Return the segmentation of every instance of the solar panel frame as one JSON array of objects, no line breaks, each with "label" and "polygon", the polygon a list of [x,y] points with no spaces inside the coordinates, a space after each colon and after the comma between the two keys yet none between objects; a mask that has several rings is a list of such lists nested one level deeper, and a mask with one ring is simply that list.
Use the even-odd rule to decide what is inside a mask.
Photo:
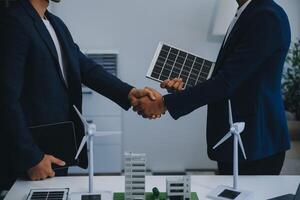
[{"label": "solar panel frame", "polygon": [[[174,78],[183,78],[184,82],[184,89],[187,86],[192,87],[210,78],[213,72],[215,65],[215,63],[206,59],[204,59],[194,54],[165,43],[160,41],[152,60],[146,76],[148,78],[160,82],[162,82],[167,79]],[[169,59],[171,55],[175,60]],[[170,50],[162,50],[167,47]],[[158,75],[158,77],[154,77],[153,73],[154,74]],[[157,65],[159,64],[162,64],[162,66]],[[178,53],[174,53],[175,50]],[[156,70],[162,70],[160,71],[154,71]],[[188,69],[189,71],[183,70]],[[158,66],[162,68],[156,67]],[[166,54],[168,55],[161,55]]]},{"label": "solar panel frame", "polygon": [[49,189],[31,189],[27,197],[27,200],[67,200],[68,198],[69,188],[61,188],[55,189],[57,188],[53,188]]}]

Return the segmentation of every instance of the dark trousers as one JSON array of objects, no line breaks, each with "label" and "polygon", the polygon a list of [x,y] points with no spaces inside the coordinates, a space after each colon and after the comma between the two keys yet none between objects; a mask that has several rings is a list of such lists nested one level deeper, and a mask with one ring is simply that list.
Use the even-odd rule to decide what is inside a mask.
[{"label": "dark trousers", "polygon": [[[283,152],[260,160],[245,162],[239,164],[239,174],[242,175],[279,175],[281,171],[285,158],[285,152]],[[232,175],[233,173],[233,167],[232,163],[230,163],[218,162],[218,165],[219,175]]]}]

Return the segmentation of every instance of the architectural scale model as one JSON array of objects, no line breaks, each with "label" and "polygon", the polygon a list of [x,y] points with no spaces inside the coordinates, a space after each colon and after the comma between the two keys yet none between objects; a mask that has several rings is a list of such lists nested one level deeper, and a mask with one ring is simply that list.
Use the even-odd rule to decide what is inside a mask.
[{"label": "architectural scale model", "polygon": [[183,176],[181,177],[168,177],[166,180],[166,184],[167,200],[190,200],[191,198],[191,180],[190,176]]},{"label": "architectural scale model", "polygon": [[144,154],[137,154],[129,152],[125,152],[124,156],[125,180],[125,200],[145,200],[145,185],[146,165],[146,155]]},{"label": "architectural scale model", "polygon": [[124,160],[125,182],[125,192],[115,192],[113,195],[113,200],[199,200],[196,192],[191,192],[191,180],[190,176],[176,177],[170,177],[166,179],[166,192],[160,192],[156,186],[153,187],[152,192],[145,192],[146,179],[146,154],[140,154],[129,152],[124,152]]}]

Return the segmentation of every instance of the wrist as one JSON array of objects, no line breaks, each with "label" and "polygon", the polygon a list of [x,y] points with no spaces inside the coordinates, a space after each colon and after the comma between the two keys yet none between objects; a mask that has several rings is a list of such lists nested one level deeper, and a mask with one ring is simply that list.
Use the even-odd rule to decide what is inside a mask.
[{"label": "wrist", "polygon": [[164,95],[162,98],[162,104],[163,112],[166,112],[167,110],[166,101],[165,103]]},{"label": "wrist", "polygon": [[138,90],[135,88],[133,88],[129,91],[128,96],[128,100],[131,100],[132,94],[135,90]]}]

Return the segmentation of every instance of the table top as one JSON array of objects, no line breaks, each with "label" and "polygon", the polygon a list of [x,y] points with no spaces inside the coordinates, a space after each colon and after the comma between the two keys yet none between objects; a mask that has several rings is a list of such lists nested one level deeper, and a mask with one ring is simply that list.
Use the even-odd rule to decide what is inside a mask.
[{"label": "table top", "polygon": [[[257,200],[262,200],[290,193],[295,194],[300,182],[300,176],[240,176],[239,181],[240,189],[245,190],[253,191]],[[70,193],[75,192],[88,192],[88,177],[84,176],[69,176],[67,177],[57,177],[41,181],[28,181],[18,180],[13,186],[6,196],[5,200],[25,200],[30,190],[30,189],[51,188],[70,188]],[[232,176],[191,176],[191,188],[192,192],[197,192],[199,199],[203,200],[207,199],[207,195],[215,188],[220,185],[232,186]],[[125,180],[124,176],[96,176],[94,179],[94,183],[95,191],[101,191],[124,192],[125,186],[124,180]],[[152,191],[152,187],[158,187],[161,192],[166,191],[166,176],[146,176],[146,191]]]}]

